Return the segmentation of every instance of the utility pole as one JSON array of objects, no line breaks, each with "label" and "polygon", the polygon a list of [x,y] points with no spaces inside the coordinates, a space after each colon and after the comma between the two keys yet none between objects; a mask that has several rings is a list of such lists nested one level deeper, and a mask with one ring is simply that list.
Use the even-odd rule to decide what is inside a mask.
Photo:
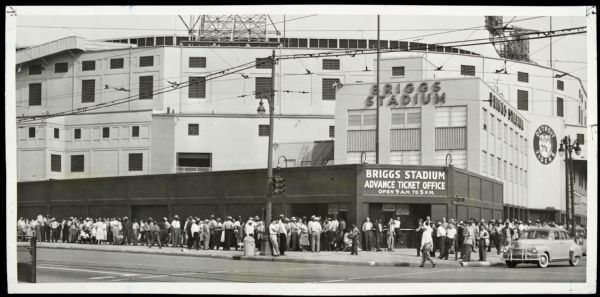
[{"label": "utility pole", "polygon": [[375,150],[376,156],[375,164],[379,164],[379,123],[380,97],[379,99],[380,93],[380,86],[379,88],[380,82],[380,15],[378,15],[377,18],[377,59],[376,82],[376,146]]},{"label": "utility pole", "polygon": [[272,215],[272,205],[273,183],[273,169],[272,165],[273,147],[274,115],[275,95],[275,62],[276,64],[275,55],[275,51],[273,48],[271,60],[272,65],[271,88],[268,100],[269,108],[269,126],[267,172],[266,195],[266,207],[265,205],[266,212],[264,221],[265,223],[265,230],[266,236],[263,236],[260,255],[268,256],[272,254],[269,245],[268,233]]}]

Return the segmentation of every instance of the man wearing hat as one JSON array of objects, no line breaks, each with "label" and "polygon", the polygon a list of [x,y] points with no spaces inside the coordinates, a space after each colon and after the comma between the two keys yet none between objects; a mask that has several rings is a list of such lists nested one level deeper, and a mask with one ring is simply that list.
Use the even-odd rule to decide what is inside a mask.
[{"label": "man wearing hat", "polygon": [[255,224],[256,224],[251,216],[247,219],[249,220],[244,224],[244,233],[246,236],[250,236],[254,238],[255,234]]},{"label": "man wearing hat", "polygon": [[312,219],[308,224],[308,231],[310,235],[311,241],[311,251],[314,252],[319,252],[320,250],[320,236],[322,229],[321,225],[318,221],[318,217],[312,216],[311,219]]},{"label": "man wearing hat", "polygon": [[122,223],[123,239],[123,243],[124,245],[128,245],[131,243],[132,239],[132,227],[131,222],[130,222],[128,217],[126,215],[123,219]]},{"label": "man wearing hat", "polygon": [[214,249],[220,239],[220,237],[218,238],[215,230],[217,226],[217,223],[215,219],[214,215],[211,214],[210,217],[208,227],[209,225],[209,233],[210,237],[209,244],[209,249]]},{"label": "man wearing hat", "polygon": [[262,239],[266,236],[268,236],[266,233],[266,228],[263,221],[257,216],[256,215],[254,219],[255,225],[255,229],[254,227],[255,233],[255,243],[258,250],[261,250]]},{"label": "man wearing hat", "polygon": [[59,230],[58,228],[60,225],[55,218],[51,218],[50,221],[51,234],[50,239],[51,242],[57,242],[58,240],[59,234]]},{"label": "man wearing hat", "polygon": [[507,219],[504,224],[504,228],[502,230],[502,244],[504,247],[509,246],[511,245],[512,241],[513,231],[510,227],[510,223],[508,219]]},{"label": "man wearing hat", "polygon": [[280,218],[278,222],[278,227],[279,247],[280,255],[285,255],[285,251],[287,250],[287,229],[286,225],[287,223],[287,219],[282,216],[284,215],[280,215]]},{"label": "man wearing hat", "polygon": [[417,226],[415,230],[416,232],[417,257],[420,257],[421,255],[421,245],[422,237],[424,229],[423,221],[422,219],[418,219]]},{"label": "man wearing hat", "polygon": [[290,242],[289,249],[290,251],[294,251],[299,250],[298,240],[299,238],[300,226],[298,225],[296,217],[292,217],[291,220],[289,227],[290,231]]},{"label": "man wearing hat", "polygon": [[225,233],[225,240],[223,250],[228,251],[233,244],[234,240],[234,225],[232,221],[232,217],[231,216],[227,216],[223,224],[223,229]]},{"label": "man wearing hat", "polygon": [[173,247],[182,247],[180,236],[181,229],[181,225],[179,221],[179,216],[175,215],[171,223],[172,231],[172,241]]},{"label": "man wearing hat", "polygon": [[50,225],[51,223],[51,219],[50,215],[47,214],[44,221],[44,231],[43,229],[44,235],[44,241],[49,242],[51,241],[51,229]]}]

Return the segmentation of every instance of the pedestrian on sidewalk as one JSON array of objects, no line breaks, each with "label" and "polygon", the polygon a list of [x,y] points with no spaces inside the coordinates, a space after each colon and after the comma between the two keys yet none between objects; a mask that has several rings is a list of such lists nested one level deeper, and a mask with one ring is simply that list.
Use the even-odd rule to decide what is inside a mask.
[{"label": "pedestrian on sidewalk", "polygon": [[219,239],[217,239],[215,230],[217,225],[215,218],[213,214],[211,214],[209,220],[209,225],[208,223],[209,229],[209,233],[210,237],[209,244],[209,249],[213,250],[216,245],[218,240]]},{"label": "pedestrian on sidewalk", "polygon": [[362,227],[363,241],[364,239],[363,246],[363,250],[366,251],[371,251],[372,249],[372,233],[373,225],[370,221],[370,217],[366,217]]},{"label": "pedestrian on sidewalk", "polygon": [[191,223],[191,229],[193,241],[193,245],[197,251],[200,247],[200,227],[197,220],[195,219],[193,219]]},{"label": "pedestrian on sidewalk", "polygon": [[126,215],[123,219],[122,223],[123,239],[123,244],[125,245],[129,245],[132,241],[132,227],[131,222],[130,222],[128,217]]},{"label": "pedestrian on sidewalk", "polygon": [[470,261],[471,255],[472,247],[475,242],[475,235],[470,227],[465,227],[463,233],[464,240],[463,243],[463,251],[462,253],[463,257],[463,261],[468,262]]},{"label": "pedestrian on sidewalk", "polygon": [[300,227],[295,216],[291,218],[290,229],[290,241],[289,250],[292,251],[296,251],[300,249],[298,239],[299,241]]},{"label": "pedestrian on sidewalk", "polygon": [[318,217],[313,217],[311,222],[309,222],[308,227],[308,231],[311,237],[311,251],[314,252],[319,252],[320,250],[320,236],[322,229],[321,225],[318,221]]},{"label": "pedestrian on sidewalk", "polygon": [[417,252],[417,257],[420,257],[421,255],[421,245],[422,237],[424,229],[423,219],[419,219],[417,223],[417,226],[415,230],[416,236],[416,241],[415,239]]},{"label": "pedestrian on sidewalk", "polygon": [[487,230],[484,225],[485,224],[481,224],[479,227],[479,248],[478,246],[479,252],[479,261],[486,261],[486,255],[487,247],[489,244],[489,234]]},{"label": "pedestrian on sidewalk", "polygon": [[268,228],[264,225],[265,223],[264,221],[259,218],[261,217],[256,216],[255,219],[256,223],[255,234],[255,240],[256,246],[258,250],[262,250],[261,247],[263,239],[268,238]]},{"label": "pedestrian on sidewalk", "polygon": [[278,225],[279,247],[280,254],[281,256],[285,255],[285,251],[287,250],[287,225],[289,222],[289,220],[281,215],[280,218]]},{"label": "pedestrian on sidewalk", "polygon": [[[443,218],[443,222],[439,222],[438,220],[437,233],[438,247],[440,251],[440,257],[438,258],[442,259],[446,256],[445,254],[447,251],[445,246],[446,242],[446,237],[447,233],[446,229],[448,224],[445,222],[445,218]],[[446,223],[446,226],[442,224]]]},{"label": "pedestrian on sidewalk", "polygon": [[203,245],[203,249],[206,250],[210,249],[209,248],[210,236],[209,220],[207,219],[205,219],[204,223],[202,226]]},{"label": "pedestrian on sidewalk", "polygon": [[273,218],[269,227],[269,238],[271,247],[271,251],[273,256],[277,256],[279,255],[278,236],[279,226],[278,222],[279,221],[274,218]]},{"label": "pedestrian on sidewalk", "polygon": [[223,223],[223,229],[225,233],[224,238],[225,239],[223,249],[224,251],[228,251],[232,245],[233,244],[234,232],[234,228],[231,216],[227,216],[224,222]]},{"label": "pedestrian on sidewalk", "polygon": [[236,240],[236,244],[235,248],[236,252],[240,247],[243,247],[244,231],[242,223],[242,216],[238,216],[237,220],[234,223],[234,232]]},{"label": "pedestrian on sidewalk", "polygon": [[351,230],[348,234],[348,238],[350,238],[352,242],[351,253],[351,255],[358,255],[358,244],[359,244],[358,240],[360,232],[359,231],[356,225],[357,224],[352,224]]},{"label": "pedestrian on sidewalk", "polygon": [[[308,226],[303,222],[306,222],[302,219],[299,219],[299,233],[298,244],[301,251],[304,252],[310,249]],[[306,217],[303,218],[306,219]]]},{"label": "pedestrian on sidewalk", "polygon": [[420,246],[422,253],[422,261],[420,267],[424,267],[425,262],[427,261],[431,262],[433,268],[435,267],[435,263],[431,257],[430,251],[432,248],[433,244],[433,240],[431,235],[433,231],[433,229],[429,226],[429,222],[426,221],[423,226],[423,233]]},{"label": "pedestrian on sidewalk", "polygon": [[338,246],[343,248],[345,247],[344,234],[348,232],[347,227],[346,221],[342,218],[340,217],[338,220]]},{"label": "pedestrian on sidewalk", "polygon": [[136,246],[138,245],[138,241],[140,226],[137,219],[136,218],[132,218],[132,227],[131,225],[132,231],[132,243],[135,247]]},{"label": "pedestrian on sidewalk", "polygon": [[159,222],[154,223],[152,217],[148,220],[150,221],[151,233],[152,233],[150,242],[148,247],[150,248],[154,245],[155,241],[158,245],[159,249],[163,248],[162,247],[161,238],[161,229],[159,223],[158,225]]},{"label": "pedestrian on sidewalk", "polygon": [[220,217],[217,217],[215,231],[216,239],[215,246],[216,250],[220,250],[218,249],[223,246],[224,242],[224,235],[223,228],[223,224]]},{"label": "pedestrian on sidewalk", "polygon": [[[453,247],[456,235],[456,228],[453,222],[450,222],[447,227],[446,234],[446,236],[444,246],[444,250],[442,256],[440,256],[440,259],[448,260],[449,253],[452,248]],[[454,253],[457,253],[456,248],[454,248]]]},{"label": "pedestrian on sidewalk", "polygon": [[390,219],[385,227],[386,241],[387,249],[385,250],[389,251],[393,251],[395,235],[395,221],[392,217]]},{"label": "pedestrian on sidewalk", "polygon": [[393,232],[394,236],[393,241],[394,246],[390,248],[393,249],[394,247],[398,248],[401,248],[400,244],[401,240],[401,221],[399,216],[397,216],[397,218],[393,220]]}]

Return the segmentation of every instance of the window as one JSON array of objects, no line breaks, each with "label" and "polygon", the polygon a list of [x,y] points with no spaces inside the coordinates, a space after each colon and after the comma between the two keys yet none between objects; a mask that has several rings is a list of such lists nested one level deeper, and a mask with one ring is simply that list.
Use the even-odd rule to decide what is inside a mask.
[{"label": "window", "polygon": [[71,172],[84,172],[84,155],[71,155]]},{"label": "window", "polygon": [[93,80],[82,80],[82,103],[93,103],[95,100],[95,80],[91,79]]},{"label": "window", "polygon": [[60,130],[58,128],[54,128],[54,137],[55,139],[59,139],[60,134]]},{"label": "window", "polygon": [[211,167],[211,153],[177,153],[177,166],[182,167]]},{"label": "window", "polygon": [[128,163],[129,167],[129,171],[142,171],[143,169],[143,154],[141,153],[130,153]]},{"label": "window", "polygon": [[[467,118],[467,106],[441,106],[435,107],[435,127],[462,127],[466,126]],[[487,122],[487,115],[486,120]]]},{"label": "window", "polygon": [[93,60],[89,60],[87,61],[83,61],[82,64],[82,71],[93,71],[95,70],[96,62]]},{"label": "window", "polygon": [[29,106],[41,106],[42,84],[40,83],[33,83],[29,84]]},{"label": "window", "polygon": [[152,99],[153,97],[153,76],[140,76],[139,79],[139,99]]},{"label": "window", "polygon": [[421,108],[397,108],[391,109],[391,120],[392,128],[417,128],[421,126]]},{"label": "window", "polygon": [[190,98],[206,98],[206,81],[205,77],[190,77],[189,79],[188,96]]},{"label": "window", "polygon": [[517,74],[517,78],[519,82],[529,82],[528,77],[528,73],[524,72],[518,72]]},{"label": "window", "polygon": [[340,70],[340,60],[338,59],[323,59],[322,65],[322,69],[325,70]]},{"label": "window", "polygon": [[435,150],[461,150],[466,149],[466,128],[467,106],[445,106],[443,107],[435,107],[435,124],[436,128],[435,133]]},{"label": "window", "polygon": [[329,126],[329,136],[330,138],[334,138],[335,136],[335,126]]},{"label": "window", "polygon": [[484,108],[482,110],[483,112],[482,117],[483,127],[482,125],[482,130],[487,131],[488,114],[487,110]]},{"label": "window", "polygon": [[467,65],[461,65],[461,75],[475,76],[475,66]]},{"label": "window", "polygon": [[495,130],[496,124],[495,126],[496,121],[495,116],[492,114],[490,114],[490,133],[493,137],[496,133]]},{"label": "window", "polygon": [[34,65],[30,65],[29,68],[29,75],[38,75],[42,73],[42,65],[38,64]]},{"label": "window", "polygon": [[256,68],[259,69],[271,69],[272,67],[272,61],[271,57],[268,57],[264,58],[256,58]]},{"label": "window", "polygon": [[557,89],[560,90],[564,90],[564,81],[560,80],[557,80]]},{"label": "window", "polygon": [[517,108],[520,110],[528,110],[528,91],[521,90],[517,90]]},{"label": "window", "polygon": [[256,77],[255,80],[255,98],[257,99],[266,98],[270,95],[272,87],[272,82],[271,77]]},{"label": "window", "polygon": [[376,125],[376,110],[348,110],[348,130],[366,130],[375,129]]},{"label": "window", "polygon": [[68,63],[66,62],[62,63],[55,63],[55,73],[64,73],[68,72]]},{"label": "window", "polygon": [[110,128],[108,127],[103,127],[102,130],[102,137],[105,138],[109,138],[110,136]]},{"label": "window", "polygon": [[577,134],[577,142],[579,145],[583,145],[585,144],[584,139],[584,134]]},{"label": "window", "polygon": [[564,109],[563,103],[564,105],[563,98],[557,97],[557,116],[564,117]]},{"label": "window", "polygon": [[334,100],[336,99],[335,92],[335,88],[334,84],[339,84],[341,80],[337,79],[332,79],[324,78],[322,81],[322,100]]},{"label": "window", "polygon": [[81,139],[81,130],[80,128],[76,128],[75,130],[74,128],[74,139]]},{"label": "window", "polygon": [[124,68],[124,58],[118,58],[114,59],[110,59],[110,69],[120,69]]},{"label": "window", "polygon": [[153,66],[154,56],[141,56],[139,60],[139,66],[142,67],[148,67]]},{"label": "window", "polygon": [[258,134],[260,136],[269,136],[270,130],[270,129],[269,125],[259,125]]},{"label": "window", "polygon": [[36,128],[34,127],[29,127],[28,130],[28,137],[31,138],[35,138],[36,134]]},{"label": "window", "polygon": [[392,76],[405,76],[405,67],[403,66],[399,66],[395,67],[392,67]]},{"label": "window", "polygon": [[189,68],[206,68],[206,57],[189,57]]},{"label": "window", "polygon": [[61,172],[61,155],[53,154],[51,154],[51,171],[54,172]]},{"label": "window", "polygon": [[195,136],[199,135],[199,124],[188,124],[188,135]]},{"label": "window", "polygon": [[132,137],[139,137],[139,135],[140,127],[138,126],[132,126],[132,131],[131,129],[132,135]]}]

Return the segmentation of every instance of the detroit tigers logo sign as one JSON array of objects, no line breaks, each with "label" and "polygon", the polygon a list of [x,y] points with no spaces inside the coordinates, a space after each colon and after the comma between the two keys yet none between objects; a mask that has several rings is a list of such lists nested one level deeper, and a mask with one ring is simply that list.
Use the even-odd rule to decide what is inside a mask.
[{"label": "detroit tigers logo sign", "polygon": [[554,131],[550,127],[546,125],[541,125],[535,132],[533,140],[533,147],[535,155],[539,162],[545,165],[549,164],[555,159],[557,150],[557,139]]}]

